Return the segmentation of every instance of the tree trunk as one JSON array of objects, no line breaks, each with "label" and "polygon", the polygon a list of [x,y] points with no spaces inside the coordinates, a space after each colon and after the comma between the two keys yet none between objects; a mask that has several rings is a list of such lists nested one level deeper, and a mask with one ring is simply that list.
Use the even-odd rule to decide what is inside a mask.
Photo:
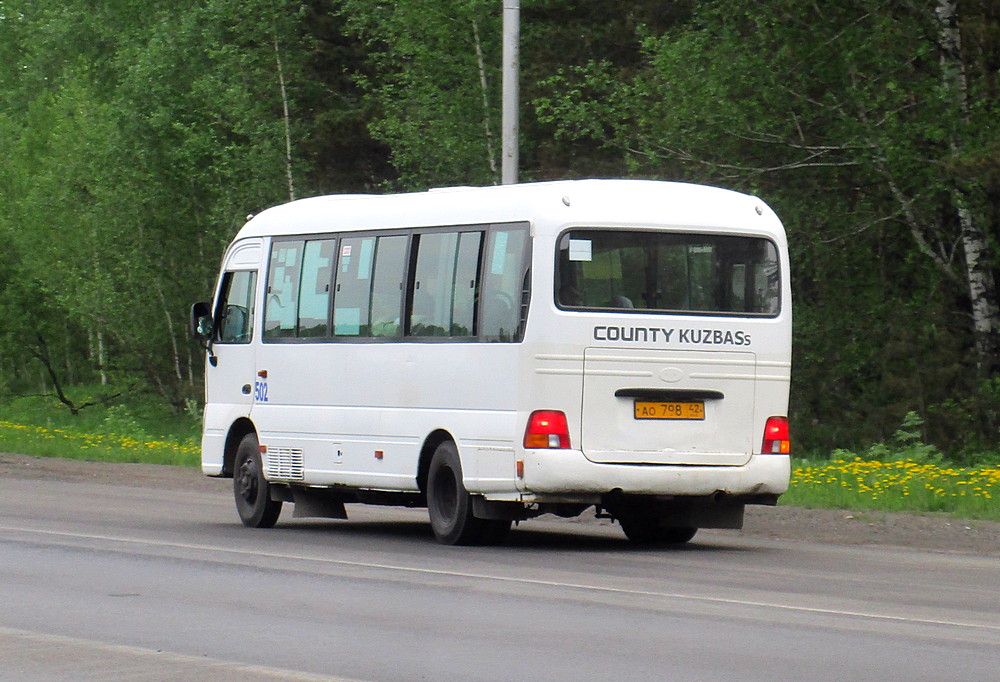
[{"label": "tree trunk", "polygon": [[[980,223],[983,218],[974,212],[975,194],[966,181],[956,176],[953,180],[952,197],[961,229],[960,237],[963,251],[967,284],[971,307],[978,367],[984,376],[991,376],[998,368],[997,354],[1000,349],[1000,310],[997,287],[990,265],[987,237]],[[940,45],[940,61],[943,83],[957,112],[958,125],[953,131],[949,144],[952,156],[957,160],[963,151],[964,141],[962,135],[970,122],[969,87],[963,56],[960,31],[957,14],[957,0],[938,0],[935,13],[938,24],[938,37]]]},{"label": "tree trunk", "polygon": [[106,368],[107,366],[107,362],[105,340],[103,331],[99,330],[97,332],[97,358],[100,374],[101,386],[107,386],[109,382]]},{"label": "tree trunk", "polygon": [[174,324],[167,301],[161,286],[157,280],[155,287],[159,296],[165,317],[169,336],[172,348],[174,371],[176,378],[180,381],[184,380],[183,374],[181,369],[180,354]]},{"label": "tree trunk", "polygon": [[296,199],[292,171],[292,163],[289,108],[285,82],[276,31],[274,32],[274,46],[276,62],[283,108],[283,116],[285,136],[285,154],[286,170],[289,198],[290,202]]},{"label": "tree trunk", "polygon": [[495,182],[499,179],[495,151],[494,138],[491,125],[488,92],[488,83],[486,73],[485,63],[477,21],[472,21],[474,44],[477,58],[483,106],[483,119],[485,131],[487,156],[490,170]]}]

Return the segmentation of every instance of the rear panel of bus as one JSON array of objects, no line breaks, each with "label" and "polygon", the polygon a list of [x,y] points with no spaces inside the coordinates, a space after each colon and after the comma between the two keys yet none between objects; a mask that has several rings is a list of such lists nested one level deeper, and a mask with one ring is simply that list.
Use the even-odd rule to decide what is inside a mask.
[{"label": "rear panel of bus", "polygon": [[[571,447],[595,464],[656,467],[659,473],[672,466],[678,478],[690,475],[695,468],[740,468],[761,452],[768,418],[787,415],[791,343],[791,313],[786,246],[780,224],[768,210],[763,217],[745,202],[742,215],[728,216],[718,224],[606,225],[586,224],[563,226],[549,238],[543,231],[534,244],[536,254],[548,253],[551,263],[536,259],[536,287],[525,341],[534,365],[528,381],[529,409],[554,409],[566,413]],[[762,482],[768,490],[783,489],[788,480]]]}]

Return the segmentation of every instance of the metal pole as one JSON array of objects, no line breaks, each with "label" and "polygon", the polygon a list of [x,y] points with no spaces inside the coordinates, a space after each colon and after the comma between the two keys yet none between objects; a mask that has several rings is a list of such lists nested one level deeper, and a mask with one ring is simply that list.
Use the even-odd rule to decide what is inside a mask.
[{"label": "metal pole", "polygon": [[503,72],[502,85],[503,96],[502,115],[502,161],[501,176],[502,184],[517,184],[518,177],[519,152],[518,148],[519,134],[519,44],[520,0],[503,0],[503,41],[502,68]]}]

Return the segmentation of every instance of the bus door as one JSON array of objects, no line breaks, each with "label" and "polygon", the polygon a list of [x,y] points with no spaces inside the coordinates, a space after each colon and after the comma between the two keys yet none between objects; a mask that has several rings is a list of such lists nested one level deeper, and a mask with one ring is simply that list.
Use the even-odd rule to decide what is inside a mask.
[{"label": "bus door", "polygon": [[[262,249],[261,240],[249,240],[236,246],[227,258],[219,289],[214,313],[213,360],[209,362],[206,376],[207,406],[218,412],[218,424],[226,428],[239,416],[248,416],[255,399],[259,399],[263,383],[256,375],[254,334],[259,282],[258,270]],[[211,427],[210,419],[213,415],[206,414],[206,429]]]}]

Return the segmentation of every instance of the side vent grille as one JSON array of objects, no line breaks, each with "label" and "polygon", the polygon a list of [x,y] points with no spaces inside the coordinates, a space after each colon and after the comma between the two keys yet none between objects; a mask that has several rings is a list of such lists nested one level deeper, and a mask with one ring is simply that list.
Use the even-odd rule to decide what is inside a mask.
[{"label": "side vent grille", "polygon": [[303,451],[297,448],[269,447],[266,454],[265,473],[266,478],[273,481],[300,481],[304,479]]}]

